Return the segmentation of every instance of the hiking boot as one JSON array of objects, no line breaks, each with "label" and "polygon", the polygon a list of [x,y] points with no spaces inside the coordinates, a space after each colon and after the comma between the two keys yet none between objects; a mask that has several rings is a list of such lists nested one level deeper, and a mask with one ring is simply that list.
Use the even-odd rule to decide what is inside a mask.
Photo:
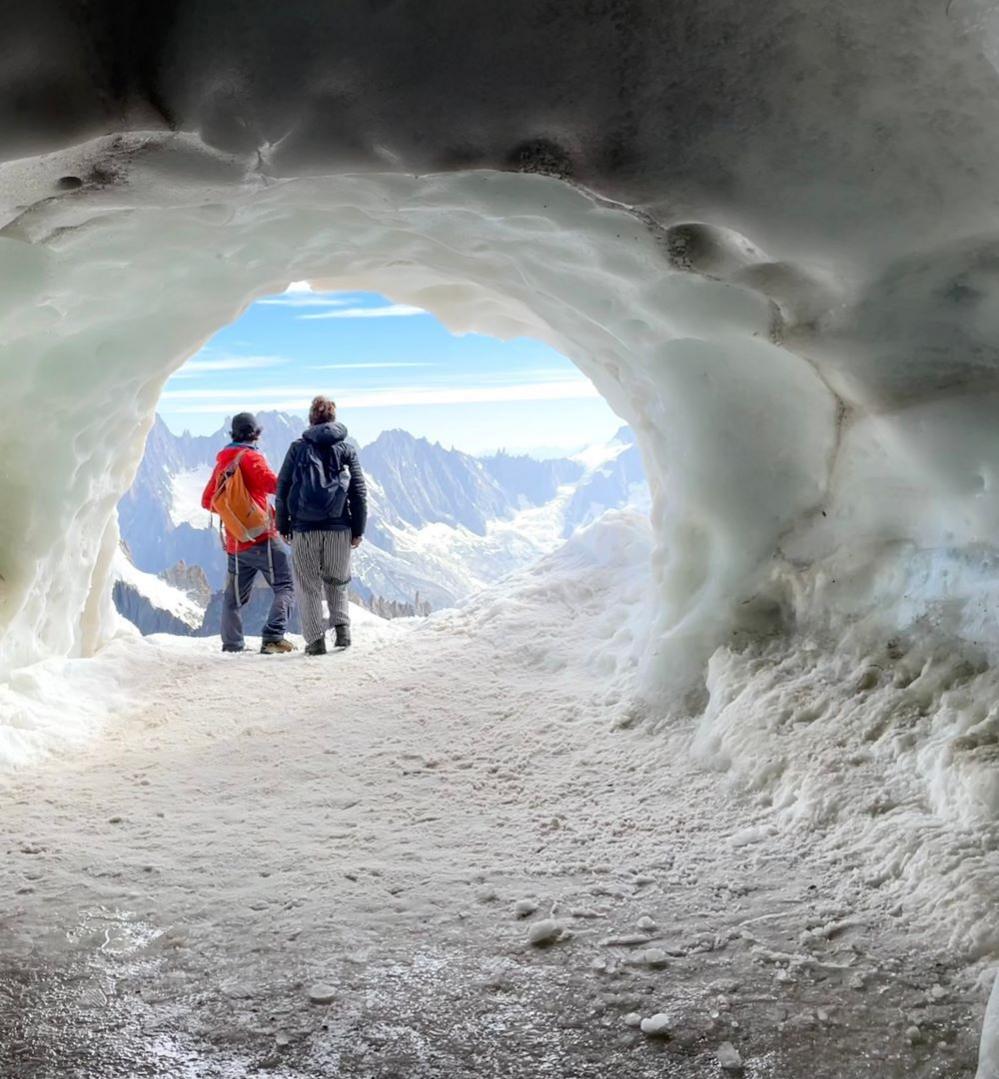
[{"label": "hiking boot", "polygon": [[350,647],[351,643],[350,626],[340,625],[334,626],[335,636],[335,646],[339,648],[345,648]]},{"label": "hiking boot", "polygon": [[322,637],[309,644],[305,648],[305,654],[311,656],[327,654],[325,637]]},{"label": "hiking boot", "polygon": [[295,645],[283,638],[276,640],[268,640],[263,642],[260,650],[262,654],[274,654],[289,653],[295,650]]},{"label": "hiking boot", "polygon": [[244,646],[226,645],[222,645],[222,653],[240,653],[246,650]]}]

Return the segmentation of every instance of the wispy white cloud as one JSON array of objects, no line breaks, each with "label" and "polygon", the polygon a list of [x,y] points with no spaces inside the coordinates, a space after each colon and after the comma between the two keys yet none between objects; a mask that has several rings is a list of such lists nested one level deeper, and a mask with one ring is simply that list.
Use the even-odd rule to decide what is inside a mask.
[{"label": "wispy white cloud", "polygon": [[311,365],[306,368],[312,370],[336,370],[359,369],[416,368],[424,368],[440,366],[436,364],[421,362],[391,361],[393,362],[369,362],[347,363],[335,363],[319,365]]},{"label": "wispy white cloud", "polygon": [[513,370],[504,369],[492,371],[475,370],[472,364],[468,368],[455,371],[444,371],[440,377],[446,379],[449,385],[462,378],[467,384],[484,385],[516,385],[540,383],[575,382],[581,378],[579,370],[573,367],[563,370],[551,368],[533,368],[529,367]]},{"label": "wispy white cloud", "polygon": [[286,293],[278,296],[263,298],[255,302],[261,305],[297,308],[318,307],[344,307],[349,304],[357,302],[355,298],[336,295],[329,295],[317,293],[298,293],[290,294]]},{"label": "wispy white cloud", "polygon": [[190,360],[171,377],[174,378],[183,378],[207,373],[271,368],[284,365],[290,362],[288,358],[279,356],[255,355],[257,356],[228,356],[216,358]]},{"label": "wispy white cloud", "polygon": [[356,408],[407,405],[488,403],[489,402],[576,399],[600,396],[595,386],[587,379],[581,377],[571,381],[532,383],[516,383],[504,386],[426,387],[380,390],[358,395],[348,393],[342,396],[339,403],[344,407]]},{"label": "wispy white cloud", "polygon": [[[573,400],[598,397],[598,391],[587,379],[579,378],[554,382],[517,384],[505,386],[435,387],[417,387],[349,392],[336,398],[341,409],[443,405],[459,405],[500,402]],[[234,401],[230,391],[217,391],[218,400],[208,402],[203,399],[209,395],[199,395],[185,391],[177,391],[170,396],[194,400],[168,411],[177,414],[213,413],[230,413],[246,406],[246,401]],[[259,392],[270,394],[266,399],[258,399],[254,393],[254,407],[259,410],[295,411],[308,407],[314,391],[272,389]]]},{"label": "wispy white cloud", "polygon": [[353,307],[296,316],[300,319],[305,320],[345,318],[377,318],[410,316],[427,314],[423,309],[413,306],[401,304],[393,304],[379,307]]},{"label": "wispy white cloud", "polygon": [[267,386],[229,387],[165,389],[160,398],[164,400],[195,399],[210,400],[240,396],[250,399],[266,397],[293,396],[308,394],[314,395],[316,391],[311,387],[295,386]]}]

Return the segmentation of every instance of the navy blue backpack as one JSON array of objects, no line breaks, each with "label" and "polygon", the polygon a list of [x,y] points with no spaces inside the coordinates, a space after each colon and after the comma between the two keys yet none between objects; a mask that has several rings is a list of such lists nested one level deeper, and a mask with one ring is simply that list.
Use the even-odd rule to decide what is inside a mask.
[{"label": "navy blue backpack", "polygon": [[321,450],[316,444],[307,439],[303,439],[298,453],[293,476],[291,497],[292,515],[295,520],[316,523],[342,516],[346,507],[349,478],[345,478],[340,445],[335,443]]}]

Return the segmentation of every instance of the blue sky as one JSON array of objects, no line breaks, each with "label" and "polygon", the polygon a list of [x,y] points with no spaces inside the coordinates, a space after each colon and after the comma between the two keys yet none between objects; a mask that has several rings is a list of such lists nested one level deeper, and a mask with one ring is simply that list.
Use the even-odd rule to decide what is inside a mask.
[{"label": "blue sky", "polygon": [[396,427],[475,454],[503,448],[542,456],[573,451],[609,438],[623,424],[577,368],[561,354],[530,338],[504,342],[477,334],[452,336],[434,316],[371,293],[317,293],[298,283],[284,293],[259,299],[234,323],[224,328],[168,381],[158,410],[174,432],[212,433],[234,412],[278,409],[303,415],[312,396],[323,392],[338,402],[338,416],[362,445],[385,429]]}]

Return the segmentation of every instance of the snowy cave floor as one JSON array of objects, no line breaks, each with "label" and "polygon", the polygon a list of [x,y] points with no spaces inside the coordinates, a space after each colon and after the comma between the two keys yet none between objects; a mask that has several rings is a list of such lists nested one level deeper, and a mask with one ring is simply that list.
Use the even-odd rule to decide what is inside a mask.
[{"label": "snowy cave floor", "polygon": [[[143,701],[116,714],[87,746],[15,774],[3,788],[0,967],[0,1075],[14,1077],[370,1077],[724,1076],[714,1054],[724,1041],[739,1049],[747,1076],[788,1079],[972,1077],[982,1015],[950,956],[874,903],[854,868],[811,851],[809,838],[752,829],[755,812],[688,759],[686,729],[667,736],[614,728],[601,679],[567,652],[563,663],[511,640],[484,637],[458,615],[421,625],[356,626],[354,650],[321,658],[220,655],[211,642],[160,638],[142,643]],[[670,1015],[670,1037],[652,1039],[626,1024],[627,1013]],[[567,932],[547,948],[528,943],[531,926],[550,916]],[[330,988],[330,1003],[309,1002],[319,983]],[[519,900],[535,901],[537,912],[518,917]]]}]

